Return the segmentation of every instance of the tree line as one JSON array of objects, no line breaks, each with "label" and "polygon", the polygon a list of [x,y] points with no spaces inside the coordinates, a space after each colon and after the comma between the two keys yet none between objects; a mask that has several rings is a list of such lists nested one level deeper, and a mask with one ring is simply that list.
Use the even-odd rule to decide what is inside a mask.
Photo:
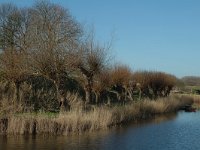
[{"label": "tree line", "polygon": [[94,37],[93,33],[86,33],[80,23],[70,14],[69,10],[59,5],[44,1],[37,1],[32,7],[26,8],[20,8],[11,4],[1,4],[0,9],[0,58],[1,100],[6,93],[9,104],[19,105],[24,107],[27,105],[33,106],[34,111],[41,109],[46,111],[53,110],[61,110],[59,109],[69,110],[71,106],[70,101],[70,96],[65,96],[68,94],[77,94],[85,105],[96,104],[105,104],[118,103],[123,104],[130,101],[139,100],[143,97],[147,97],[151,99],[168,96],[170,92],[176,83],[176,77],[167,73],[151,71],[143,71],[133,72],[128,66],[119,64],[112,64],[108,63],[109,59],[109,52],[110,44],[104,45],[97,42]]}]

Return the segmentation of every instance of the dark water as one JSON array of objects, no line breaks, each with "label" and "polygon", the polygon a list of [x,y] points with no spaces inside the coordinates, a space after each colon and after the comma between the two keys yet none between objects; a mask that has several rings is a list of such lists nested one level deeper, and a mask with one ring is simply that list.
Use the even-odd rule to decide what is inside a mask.
[{"label": "dark water", "polygon": [[14,149],[19,150],[37,150],[41,149],[52,150],[58,149],[59,150],[74,150],[114,150],[200,150],[200,112],[193,113],[179,112],[180,113],[156,117],[153,119],[148,121],[144,121],[136,124],[132,124],[115,129],[104,131],[99,132],[87,133],[81,135],[61,136],[19,136],[15,137],[11,136],[0,136],[0,150],[10,150]]}]

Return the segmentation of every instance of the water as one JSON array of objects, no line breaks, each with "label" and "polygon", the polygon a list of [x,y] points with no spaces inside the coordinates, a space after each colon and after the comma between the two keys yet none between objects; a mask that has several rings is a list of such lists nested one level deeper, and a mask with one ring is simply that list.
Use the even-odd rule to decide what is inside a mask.
[{"label": "water", "polygon": [[11,149],[20,150],[37,150],[41,149],[52,150],[58,149],[59,150],[119,150],[198,150],[200,146],[199,144],[200,136],[200,112],[193,113],[179,112],[180,113],[156,117],[151,120],[145,121],[135,124],[131,124],[121,127],[105,131],[94,132],[90,133],[85,133],[81,135],[61,136],[6,136],[0,136],[0,149],[3,150],[13,150]]}]

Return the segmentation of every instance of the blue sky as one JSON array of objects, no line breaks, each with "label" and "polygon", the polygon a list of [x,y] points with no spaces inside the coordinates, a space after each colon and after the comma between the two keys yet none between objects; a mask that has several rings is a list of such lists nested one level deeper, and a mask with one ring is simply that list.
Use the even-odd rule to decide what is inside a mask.
[{"label": "blue sky", "polygon": [[[101,41],[106,41],[111,39],[111,35],[114,33],[114,39],[112,54],[115,58],[115,61],[127,64],[134,70],[151,70],[168,72],[179,77],[190,75],[200,76],[200,0],[51,0],[51,1],[59,4],[69,9],[72,15],[82,24],[94,26],[96,33],[97,39]],[[21,7],[26,6],[30,6],[35,2],[31,0],[0,0],[0,4],[7,2],[14,3]]]}]

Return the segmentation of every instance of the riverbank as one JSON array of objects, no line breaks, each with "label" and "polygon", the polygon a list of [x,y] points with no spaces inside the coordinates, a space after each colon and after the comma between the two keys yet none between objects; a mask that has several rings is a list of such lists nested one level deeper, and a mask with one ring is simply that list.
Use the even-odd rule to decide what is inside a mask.
[{"label": "riverbank", "polygon": [[192,107],[193,107],[198,110],[200,110],[200,95],[191,95],[191,96],[193,99],[193,103]]},{"label": "riverbank", "polygon": [[149,118],[159,114],[174,112],[183,106],[194,103],[193,97],[178,95],[180,96],[172,96],[165,98],[161,98],[157,100],[150,100],[148,99],[130,103],[123,106],[114,106],[110,107],[106,106],[96,107],[90,111],[70,111],[65,113],[59,114],[50,114],[52,115],[40,113],[36,114],[14,114],[10,116],[1,118],[0,123],[0,133],[3,134],[45,134],[62,135],[66,135],[70,133],[77,133],[79,134],[86,131],[93,131],[103,129],[108,129],[111,127],[127,123],[132,121],[136,121]]}]

